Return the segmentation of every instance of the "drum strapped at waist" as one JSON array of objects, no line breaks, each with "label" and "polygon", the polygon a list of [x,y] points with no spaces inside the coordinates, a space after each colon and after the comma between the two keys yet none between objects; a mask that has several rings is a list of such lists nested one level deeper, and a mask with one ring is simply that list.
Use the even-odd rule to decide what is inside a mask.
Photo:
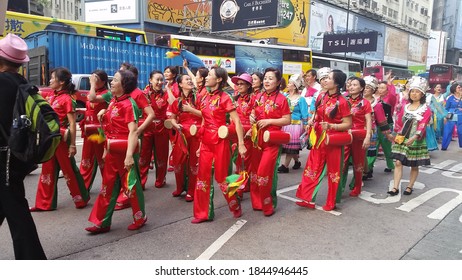
[{"label": "drum strapped at waist", "polygon": [[173,127],[173,125],[170,119],[166,119],[165,121],[164,119],[164,127],[168,129],[172,129]]},{"label": "drum strapped at waist", "polygon": [[[127,150],[128,146],[128,139],[107,139],[106,142],[106,149],[108,153],[121,153],[125,154]],[[141,146],[141,141],[139,138],[137,141],[137,145],[136,149],[139,154]]]},{"label": "drum strapped at waist", "polygon": [[94,134],[99,133],[98,129],[102,127],[101,126],[100,124],[85,124],[84,127],[84,135],[88,136]]},{"label": "drum strapped at waist", "polygon": [[290,142],[291,136],[288,132],[278,130],[274,131],[266,130],[263,134],[263,142],[271,144],[286,144]]},{"label": "drum strapped at waist", "polygon": [[195,136],[196,135],[198,131],[198,127],[194,124],[192,124],[189,129],[189,131],[191,136]]},{"label": "drum strapped at waist", "polygon": [[[220,126],[218,129],[218,135],[221,139],[232,138],[237,138],[237,134],[236,127],[234,124],[232,124],[228,126]],[[244,134],[249,130],[251,129],[251,125],[242,125]]]},{"label": "drum strapped at waist", "polygon": [[351,132],[328,132],[326,136],[325,143],[328,146],[342,146],[351,144],[353,139]]},{"label": "drum strapped at waist", "polygon": [[364,140],[366,137],[367,133],[366,129],[351,129],[351,133],[354,140]]}]

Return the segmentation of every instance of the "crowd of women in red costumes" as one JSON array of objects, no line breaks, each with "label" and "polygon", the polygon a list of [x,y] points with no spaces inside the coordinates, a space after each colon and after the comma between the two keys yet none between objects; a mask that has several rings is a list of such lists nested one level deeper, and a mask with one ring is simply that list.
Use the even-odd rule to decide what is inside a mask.
[{"label": "crowd of women in red costumes", "polygon": [[[383,90],[375,77],[349,78],[342,71],[324,68],[294,75],[288,80],[288,92],[284,93],[282,72],[275,68],[268,68],[262,73],[242,73],[230,78],[226,70],[220,67],[190,69],[186,60],[183,65],[186,74],[179,74],[178,69],[172,66],[166,67],[163,72],[154,69],[149,76],[149,83],[142,91],[138,87],[138,72],[135,66],[123,62],[108,86],[108,74],[100,70],[93,71],[90,80],[91,88],[86,107],[85,118],[80,124],[83,140],[82,158],[79,169],[75,164],[76,139],[75,103],[71,96],[73,89],[70,72],[64,68],[53,69],[49,86],[55,91],[46,97],[60,117],[63,139],[53,159],[44,164],[38,185],[36,202],[30,211],[48,211],[56,209],[58,170],[62,170],[76,208],[85,208],[90,200],[89,194],[99,166],[102,183],[89,218],[93,225],[85,229],[93,235],[110,231],[113,211],[131,207],[133,220],[128,226],[128,230],[139,230],[147,221],[143,190],[150,185],[161,188],[168,184],[174,185],[173,197],[184,197],[185,201],[192,202],[193,225],[214,220],[214,181],[223,195],[234,218],[239,218],[244,213],[240,201],[248,192],[253,210],[262,212],[264,216],[271,216],[276,212],[278,173],[288,173],[291,159],[295,160],[293,170],[303,167],[297,154],[307,145],[310,150],[296,194],[298,206],[313,209],[323,178],[327,176],[327,198],[322,210],[333,211],[339,203],[347,183],[348,166],[351,160],[353,172],[349,195],[355,197],[360,196],[365,180],[369,180],[377,150],[377,140],[393,144],[387,152],[394,165],[388,163],[386,172],[394,169],[395,182],[401,179],[403,166],[411,166],[411,181],[404,193],[408,195],[412,193],[419,166],[430,164],[424,131],[432,115],[432,109],[425,103],[427,87],[425,78],[413,77],[408,84],[409,95],[400,99],[396,92],[388,90],[390,83],[384,82]],[[394,125],[387,121],[384,108],[390,100],[399,100],[393,104],[398,113]],[[175,182],[165,182],[169,165],[174,173]],[[155,168],[155,178],[152,185],[148,175],[149,169]],[[239,174],[240,184],[230,180],[233,174]],[[396,184],[387,194],[396,195],[399,189]],[[282,150],[286,155],[285,162],[279,167]],[[229,93],[224,90],[229,84],[235,93]],[[392,135],[393,127],[398,134]],[[379,87],[380,94],[374,95]]]}]

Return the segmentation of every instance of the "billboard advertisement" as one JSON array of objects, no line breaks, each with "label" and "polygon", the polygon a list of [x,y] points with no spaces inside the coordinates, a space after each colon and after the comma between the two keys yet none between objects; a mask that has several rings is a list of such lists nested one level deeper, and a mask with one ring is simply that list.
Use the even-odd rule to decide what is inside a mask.
[{"label": "billboard advertisement", "polygon": [[138,14],[138,1],[134,0],[119,0],[97,1],[85,0],[85,21],[93,23],[108,23],[112,24],[117,23],[131,23],[139,21]]},{"label": "billboard advertisement", "polygon": [[371,20],[361,16],[355,15],[354,14],[352,22],[350,18],[349,26],[352,26],[353,30],[360,31],[376,31],[378,35],[377,40],[377,46],[376,51],[369,52],[363,53],[352,53],[348,55],[352,57],[370,60],[383,60],[384,52],[384,45],[385,25],[379,22]]},{"label": "billboard advertisement", "polygon": [[241,73],[243,72],[252,73],[256,71],[260,72],[264,72],[264,68],[273,67],[283,71],[283,54],[282,49],[276,49],[262,48],[250,46],[236,46],[235,49],[236,73]]},{"label": "billboard advertisement", "polygon": [[361,52],[376,51],[377,47],[377,40],[378,34],[376,30],[371,32],[358,33],[336,34],[324,34],[323,43],[323,53],[331,53],[354,52]]},{"label": "billboard advertisement", "polygon": [[256,35],[251,35],[252,37],[257,39],[268,38],[277,38],[277,43],[280,44],[291,45],[305,47],[308,45],[308,18],[310,6],[308,0],[280,0],[279,5],[279,13],[281,20],[279,27],[266,31],[260,32]]},{"label": "billboard advertisement", "polygon": [[409,37],[407,33],[393,28],[386,27],[385,40],[385,46],[384,61],[388,63],[401,64],[399,65],[407,66],[408,50],[409,41],[408,37]]},{"label": "billboard advertisement", "polygon": [[254,1],[244,0],[212,0],[212,32],[216,32],[236,30],[252,29],[270,27],[274,27],[278,25],[278,0],[258,0]]},{"label": "billboard advertisement", "polygon": [[[346,11],[335,8],[331,6],[326,5],[316,2],[315,5],[311,5],[310,11],[310,15],[309,42],[308,47],[312,48],[313,51],[322,51],[324,34],[327,34],[337,32],[346,32],[347,15]],[[350,14],[350,18],[354,15]]]},{"label": "billboard advertisement", "polygon": [[409,35],[408,61],[408,66],[426,65],[427,54],[428,44],[428,40],[414,35]]},{"label": "billboard advertisement", "polygon": [[[210,24],[208,16],[210,11],[204,6],[204,9],[199,9],[199,5],[204,5],[208,5],[201,2],[199,4],[197,0],[146,0],[147,6],[145,10],[146,12],[146,21],[151,22],[160,22],[163,24],[175,26],[179,27],[183,22],[185,18],[194,18],[194,23],[199,26],[203,26],[205,27]],[[186,4],[187,9],[184,8]],[[195,12],[198,11],[198,14]]]}]

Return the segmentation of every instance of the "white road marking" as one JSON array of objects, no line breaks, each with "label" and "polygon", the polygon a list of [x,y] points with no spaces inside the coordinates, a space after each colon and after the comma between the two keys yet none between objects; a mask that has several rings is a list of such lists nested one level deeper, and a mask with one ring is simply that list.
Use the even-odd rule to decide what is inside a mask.
[{"label": "white road marking", "polygon": [[[380,199],[372,197],[373,196],[377,194],[362,190],[360,196],[358,197],[366,201],[376,204],[386,204],[399,202],[401,198],[401,190],[405,188],[400,186],[404,183],[409,183],[409,180],[401,180],[400,182],[398,195],[394,196],[388,196],[384,199]],[[415,182],[414,184],[414,188],[417,189],[421,189],[425,188],[425,185],[419,182]],[[393,190],[392,189],[394,185],[394,180],[391,180],[389,184],[389,190]]]},{"label": "white road marking", "polygon": [[415,198],[410,200],[401,206],[395,209],[401,210],[406,212],[410,212],[427,201],[441,193],[446,192],[452,192],[458,194],[455,198],[451,200],[428,215],[427,217],[431,219],[436,219],[440,220],[447,216],[449,212],[456,208],[456,207],[462,203],[462,191],[446,188],[435,188],[431,189]]},{"label": "white road marking", "polygon": [[[298,185],[294,185],[294,186],[287,187],[279,190],[277,192],[277,196],[294,202],[301,201],[298,199],[285,195],[281,194],[287,192],[294,190],[298,188]],[[314,209],[320,210],[325,212],[336,216],[339,216],[343,213],[334,210],[330,211],[324,211],[321,206],[316,205],[316,208]]]},{"label": "white road marking", "polygon": [[196,260],[209,260],[236,232],[248,221],[245,220],[239,220],[232,226],[222,235],[203,252]]},{"label": "white road marking", "polygon": [[446,160],[442,162],[428,168],[423,167],[421,168],[420,168],[419,172],[428,174],[432,174],[438,171],[443,169],[448,166],[457,162],[458,161],[450,160]]}]

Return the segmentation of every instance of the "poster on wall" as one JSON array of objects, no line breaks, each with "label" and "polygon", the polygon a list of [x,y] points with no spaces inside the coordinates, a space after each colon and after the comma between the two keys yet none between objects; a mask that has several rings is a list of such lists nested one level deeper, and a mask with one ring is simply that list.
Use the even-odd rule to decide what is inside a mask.
[{"label": "poster on wall", "polygon": [[362,31],[367,32],[372,31],[376,31],[378,35],[377,40],[377,46],[376,51],[372,52],[360,53],[350,53],[349,56],[356,58],[362,59],[373,60],[383,60],[384,52],[384,43],[385,25],[379,22],[371,20],[361,16],[354,15],[353,22],[350,22],[349,25],[353,26],[355,31]]},{"label": "poster on wall", "polygon": [[306,47],[308,43],[308,30],[309,10],[310,8],[309,1],[305,0],[279,0],[279,13],[281,20],[278,27],[267,31],[259,32],[255,35],[250,36],[257,39],[270,38],[276,38],[278,44],[282,44]]},{"label": "poster on wall", "polygon": [[[205,4],[196,0],[146,0],[147,7],[144,9],[146,12],[146,21],[155,22],[161,22],[166,25],[179,26],[183,23],[185,18],[194,18],[194,24],[197,26],[209,27],[210,23],[209,16],[211,11],[206,9],[208,7],[198,7],[201,5],[205,5]],[[186,5],[187,9],[184,9]],[[189,26],[191,24],[185,24]]]},{"label": "poster on wall", "polygon": [[[325,33],[345,32],[347,24],[347,12],[342,10],[316,2],[315,5],[311,5],[310,12],[310,17],[309,40],[308,47],[312,48],[313,51],[322,51],[323,43],[323,38]],[[349,18],[353,17],[352,13]],[[350,27],[348,29],[352,30]]]},{"label": "poster on wall", "polygon": [[408,64],[411,66],[422,65],[426,65],[426,61],[428,45],[428,40],[414,35],[410,35],[409,38],[408,60]]},{"label": "poster on wall", "polygon": [[264,72],[264,68],[273,67],[283,71],[282,49],[276,49],[262,48],[250,46],[236,46],[235,49],[236,73],[240,73],[244,72],[251,73],[258,71],[259,72]]},{"label": "poster on wall", "polygon": [[385,40],[384,61],[390,63],[398,64],[402,65],[407,66],[408,50],[409,41],[407,33],[396,29],[387,27],[386,29]]}]

